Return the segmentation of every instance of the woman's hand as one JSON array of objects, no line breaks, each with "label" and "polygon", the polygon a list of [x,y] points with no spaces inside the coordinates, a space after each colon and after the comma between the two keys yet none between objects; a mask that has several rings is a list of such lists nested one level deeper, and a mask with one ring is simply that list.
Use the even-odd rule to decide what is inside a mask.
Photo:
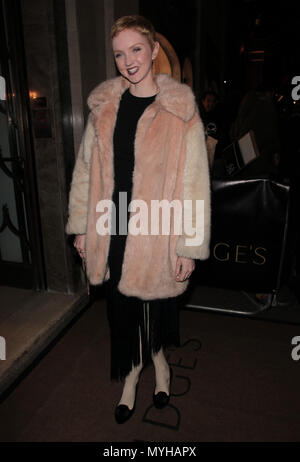
[{"label": "woman's hand", "polygon": [[84,234],[80,235],[76,235],[74,242],[74,246],[82,259],[85,259],[85,249],[86,235]]},{"label": "woman's hand", "polygon": [[194,259],[183,257],[178,256],[176,264],[175,275],[175,280],[178,282],[182,282],[190,277],[195,268],[195,264]]}]

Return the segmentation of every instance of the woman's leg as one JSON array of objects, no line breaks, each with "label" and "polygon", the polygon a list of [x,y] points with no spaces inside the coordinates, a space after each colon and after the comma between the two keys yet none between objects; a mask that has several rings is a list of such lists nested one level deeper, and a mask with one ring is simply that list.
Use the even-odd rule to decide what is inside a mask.
[{"label": "woman's leg", "polygon": [[[111,381],[121,382],[127,378],[127,382],[130,383],[132,378],[136,375],[142,364],[141,363],[145,364],[145,345],[143,305],[140,301],[134,298],[125,296],[118,291],[115,282],[108,282],[107,287],[107,312],[110,328],[110,332],[111,368],[110,375]],[[131,372],[132,376],[128,377]]]},{"label": "woman's leg", "polygon": [[118,405],[123,404],[127,405],[130,410],[133,408],[135,399],[136,390],[136,386],[138,382],[140,373],[143,367],[142,358],[142,353],[141,334],[139,329],[140,339],[140,356],[141,360],[138,366],[134,366],[129,374],[125,377],[125,381],[121,398]]},{"label": "woman's leg", "polygon": [[[170,371],[168,363],[164,355],[163,346],[158,351],[154,352],[153,350],[154,344],[152,344],[151,355],[154,365],[155,369],[156,383],[155,394],[161,391],[163,391],[169,394]],[[162,327],[161,325],[162,318],[157,316],[158,310],[155,315],[152,308],[151,319],[151,323],[152,343],[154,338],[156,346],[158,341],[161,345],[161,329],[158,329],[159,325]],[[149,347],[150,337],[149,333],[150,319],[150,311],[149,302],[145,302],[144,306],[145,310],[147,331],[146,335],[148,347]]]},{"label": "woman's leg", "polygon": [[163,347],[157,354],[152,354],[152,358],[154,365],[155,369],[156,385],[154,393],[157,394],[161,391],[169,394],[170,376],[170,369],[166,359],[164,355]]}]

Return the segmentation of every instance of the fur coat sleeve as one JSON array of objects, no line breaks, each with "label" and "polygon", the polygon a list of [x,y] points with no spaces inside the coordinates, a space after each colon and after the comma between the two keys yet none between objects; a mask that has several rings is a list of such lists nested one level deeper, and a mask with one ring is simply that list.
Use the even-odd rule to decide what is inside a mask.
[{"label": "fur coat sleeve", "polygon": [[[209,258],[210,250],[211,205],[210,177],[208,160],[203,123],[196,110],[196,112],[187,131],[186,138],[186,155],[183,178],[183,198],[184,202],[182,223],[186,222],[190,224],[190,216],[192,219],[192,224],[191,229],[195,230],[193,234],[187,233],[183,224],[183,233],[178,239],[176,247],[176,255],[196,259],[204,260]],[[183,218],[186,213],[186,220]]]},{"label": "fur coat sleeve", "polygon": [[69,217],[66,227],[66,234],[85,234],[87,229],[88,202],[89,196],[90,162],[93,145],[95,138],[95,133],[90,113],[81,142],[73,171],[68,207]]}]

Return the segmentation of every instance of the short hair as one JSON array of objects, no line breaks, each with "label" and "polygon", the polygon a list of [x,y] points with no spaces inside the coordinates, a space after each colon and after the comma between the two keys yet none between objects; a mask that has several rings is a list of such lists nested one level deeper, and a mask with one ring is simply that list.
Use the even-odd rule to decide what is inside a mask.
[{"label": "short hair", "polygon": [[205,96],[211,95],[215,97],[216,101],[218,100],[218,95],[215,91],[211,90],[209,90],[205,91],[202,95],[201,100],[202,101],[207,97]]},{"label": "short hair", "polygon": [[116,20],[111,29],[111,39],[113,39],[117,34],[123,30],[128,28],[133,29],[139,32],[145,36],[148,40],[153,51],[155,45],[156,39],[156,35],[154,27],[150,21],[144,17],[140,15],[127,15],[121,17]]}]

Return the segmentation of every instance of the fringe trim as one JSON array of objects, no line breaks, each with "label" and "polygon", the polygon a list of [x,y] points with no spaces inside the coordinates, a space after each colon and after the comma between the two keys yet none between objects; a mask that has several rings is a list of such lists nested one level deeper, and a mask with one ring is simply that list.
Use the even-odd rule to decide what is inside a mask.
[{"label": "fringe trim", "polygon": [[[157,353],[160,349],[171,345],[180,346],[180,341],[178,315],[177,305],[167,308],[166,301],[141,301],[132,305],[128,305],[127,310],[128,319],[124,322],[120,319],[117,327],[111,324],[111,381],[123,381],[132,369],[140,364],[142,355],[143,366],[151,359],[152,355]],[[170,325],[170,309],[174,311],[174,317]]]}]

